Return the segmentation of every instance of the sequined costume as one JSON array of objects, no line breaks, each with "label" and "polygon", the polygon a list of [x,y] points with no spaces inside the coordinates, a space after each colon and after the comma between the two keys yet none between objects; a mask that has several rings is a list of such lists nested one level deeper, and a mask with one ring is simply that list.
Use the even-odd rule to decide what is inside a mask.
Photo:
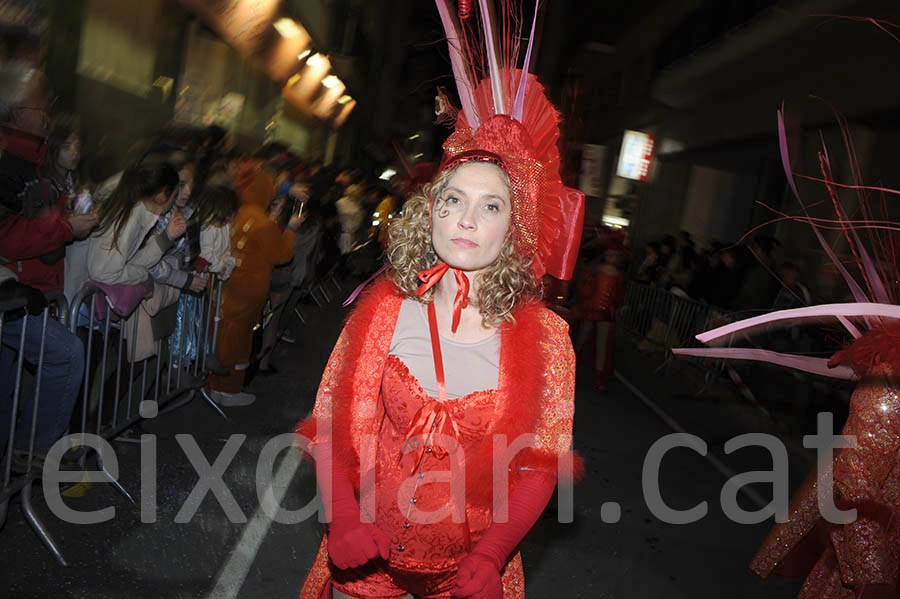
[{"label": "sequined costume", "polygon": [[[788,152],[783,113],[779,110],[778,119],[782,160],[788,184],[807,216],[792,218],[811,225],[824,251],[844,279],[856,302],[809,306],[772,312],[726,325],[696,336],[703,343],[735,340],[738,333],[781,324],[792,326],[811,318],[817,324],[825,317],[835,318],[854,341],[830,358],[790,354],[753,348],[729,347],[672,350],[677,354],[708,358],[745,359],[769,362],[822,376],[859,381],[850,401],[850,412],[841,434],[854,437],[857,446],[838,449],[826,466],[834,477],[832,489],[819,489],[820,473],[814,470],[791,498],[786,521],[775,525],[750,563],[751,569],[764,578],[774,573],[792,577],[806,577],[798,599],[883,599],[900,597],[900,396],[900,381],[895,377],[900,371],[900,304],[896,286],[889,285],[900,277],[893,237],[883,235],[877,226],[866,231],[867,245],[858,229],[867,229],[868,222],[849,220],[834,194],[833,177],[825,148],[819,155],[822,180],[833,200],[835,222],[842,226],[864,284],[860,285],[820,232],[821,224],[810,217],[796,186]],[[838,510],[856,510],[856,518],[846,524],[829,523],[820,512],[819,492],[830,493]],[[872,209],[861,195],[860,202],[863,214]]]},{"label": "sequined costume", "polygon": [[[335,462],[349,474],[356,493],[360,493],[360,474],[374,476],[376,490],[374,504],[375,523],[391,536],[393,547],[388,565],[369,564],[360,571],[340,571],[329,566],[326,537],[302,590],[301,599],[328,598],[332,582],[354,597],[386,597],[399,588],[429,597],[448,597],[458,562],[465,556],[464,524],[449,514],[454,511],[447,482],[428,483],[432,472],[449,472],[451,455],[440,456],[413,451],[403,454],[402,445],[426,410],[446,410],[449,417],[447,432],[458,440],[465,456],[465,517],[474,543],[492,522],[493,478],[493,435],[505,433],[510,443],[524,433],[535,433],[535,443],[516,454],[508,464],[509,492],[513,494],[523,472],[534,470],[561,473],[574,457],[571,451],[574,404],[574,359],[564,321],[535,301],[527,303],[515,312],[516,325],[501,326],[500,376],[497,390],[477,392],[442,404],[427,396],[400,360],[388,352],[403,297],[389,280],[382,279],[366,292],[340,336],[325,371],[312,416],[299,425],[297,431],[315,443],[332,442]],[[503,570],[504,599],[524,597],[524,582],[520,558],[516,553]],[[432,524],[415,524],[409,510],[425,512],[445,508],[446,517]],[[365,513],[367,502],[361,497],[361,509]],[[374,446],[366,444],[366,438],[374,439]]]},{"label": "sequined costume", "polygon": [[[900,364],[878,360],[873,366],[861,369],[862,381],[852,394],[849,416],[841,434],[855,437],[858,447],[838,449],[832,462],[835,505],[842,510],[857,509],[857,517],[853,522],[843,525],[829,523],[821,517],[817,499],[817,471],[813,471],[790,501],[788,522],[776,524],[752,560],[751,569],[764,578],[773,572],[789,576],[807,576],[799,599],[868,599],[898,597],[898,579],[900,575],[900,394],[900,382],[893,375]],[[875,329],[835,358],[839,362],[860,362],[852,358],[857,346],[888,341],[895,344],[900,327],[895,325],[890,329]]]}]

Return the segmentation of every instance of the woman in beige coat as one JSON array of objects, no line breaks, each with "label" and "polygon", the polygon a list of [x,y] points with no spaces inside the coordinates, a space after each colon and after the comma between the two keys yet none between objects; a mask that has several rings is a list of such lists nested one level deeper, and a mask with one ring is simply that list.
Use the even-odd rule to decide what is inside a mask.
[{"label": "woman in beige coat", "polygon": [[[151,162],[137,165],[127,170],[113,194],[102,206],[98,231],[90,238],[87,256],[87,279],[108,285],[146,285],[150,291],[138,310],[151,317],[161,306],[166,306],[166,285],[155,287],[149,270],[156,265],[171,246],[186,230],[186,220],[180,211],[176,211],[163,231],[155,235],[150,235],[158,219],[171,208],[179,182],[178,171],[166,162]],[[148,318],[139,318],[145,325],[139,327],[137,339],[128,345],[129,357],[134,360],[140,360],[153,355],[153,341]],[[126,339],[133,330],[133,320],[125,323]]]}]

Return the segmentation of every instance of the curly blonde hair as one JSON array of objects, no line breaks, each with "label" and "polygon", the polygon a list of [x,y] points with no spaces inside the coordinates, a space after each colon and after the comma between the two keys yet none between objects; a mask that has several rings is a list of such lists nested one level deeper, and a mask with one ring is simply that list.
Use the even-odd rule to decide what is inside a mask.
[{"label": "curly blonde hair", "polygon": [[[428,304],[433,300],[433,289],[419,297],[416,292],[421,283],[417,272],[436,266],[440,261],[432,245],[431,222],[429,211],[433,201],[442,193],[455,168],[439,174],[435,179],[409,198],[404,205],[401,217],[392,221],[389,230],[388,255],[392,269],[391,273],[394,283],[409,298]],[[480,310],[483,326],[492,328],[514,320],[512,313],[519,303],[538,296],[538,290],[531,266],[533,262],[516,251],[514,235],[510,235],[504,243],[496,260],[481,272],[480,286],[475,297],[469,300]]]}]

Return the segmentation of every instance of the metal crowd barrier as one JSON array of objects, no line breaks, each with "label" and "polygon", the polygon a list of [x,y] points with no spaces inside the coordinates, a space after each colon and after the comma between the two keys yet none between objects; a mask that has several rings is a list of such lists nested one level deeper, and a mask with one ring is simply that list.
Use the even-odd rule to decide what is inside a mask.
[{"label": "metal crowd barrier", "polygon": [[[60,293],[45,294],[49,304],[41,316],[25,318],[15,346],[14,382],[8,439],[0,450],[2,473],[0,492],[0,528],[5,523],[10,499],[20,493],[26,519],[41,540],[62,566],[68,565],[58,544],[32,507],[31,485],[42,476],[41,462],[35,457],[34,442],[39,423],[32,418],[28,451],[16,451],[16,423],[26,403],[23,398],[24,382],[30,376],[23,350],[28,329],[44,322],[37,361],[33,366],[34,391],[33,416],[38,413],[47,320],[55,319],[70,333],[82,339],[84,352],[84,368],[79,395],[69,432],[71,439],[78,443],[79,435],[94,434],[107,440],[137,442],[122,435],[140,421],[178,408],[199,397],[226,419],[226,413],[210,398],[206,382],[209,374],[222,367],[214,359],[225,283],[215,277],[205,293],[197,298],[178,331],[155,339],[153,356],[135,358],[140,339],[138,311],[144,309],[141,305],[124,318],[113,311],[113,302],[100,287],[90,284],[83,286],[69,307]],[[339,262],[307,286],[307,295],[320,307],[332,302],[344,287]],[[81,438],[77,461],[85,469],[89,451],[94,454],[98,469],[125,498],[135,503],[130,493],[108,470],[99,453],[88,448]],[[11,325],[10,316],[25,309],[26,299],[0,303],[0,334]],[[195,353],[184,355],[186,337],[197,321],[201,324]],[[105,306],[105,318],[98,314],[98,306]],[[305,319],[298,307],[295,312],[305,324]]]},{"label": "metal crowd barrier", "polygon": [[626,285],[625,299],[617,320],[617,323],[645,342],[645,347],[652,350],[665,352],[671,357],[670,349],[678,347],[698,347],[702,345],[694,337],[699,333],[732,320],[730,315],[707,304],[676,295],[664,289],[630,281]]},{"label": "metal crowd barrier", "polygon": [[[44,359],[48,323],[55,318],[65,327],[68,312],[65,297],[60,293],[46,293],[45,298],[49,304],[39,316],[30,316],[25,311],[27,301],[23,298],[0,303],[0,337],[3,341],[3,351],[14,359],[11,405],[8,397],[0,397],[5,412],[10,420],[5,431],[8,435],[4,446],[0,448],[2,458],[2,484],[0,488],[0,528],[6,523],[10,499],[17,494],[21,494],[21,504],[26,520],[35,532],[54,554],[58,553],[55,542],[33,507],[32,498],[32,484],[38,476],[35,454],[35,442],[38,429],[41,384],[45,374]],[[27,449],[21,449],[21,444],[16,442],[19,420],[28,416],[25,410],[27,406],[26,391],[32,398],[30,430],[24,431],[28,436]],[[27,334],[34,327],[40,327],[40,340],[36,349]],[[0,383],[9,382],[9,371],[0,372]],[[17,334],[10,334],[11,328],[21,323],[21,331]],[[25,355],[37,353],[37,360],[27,359]],[[0,385],[4,392],[11,390],[5,385]],[[26,369],[26,363],[32,368],[33,372]],[[3,336],[4,328],[8,333]],[[64,559],[58,558],[65,565]]]},{"label": "metal crowd barrier", "polygon": [[[0,527],[5,522],[10,498],[21,492],[23,510],[29,523],[60,564],[67,565],[60,548],[32,508],[31,484],[42,475],[41,461],[35,452],[34,440],[39,424],[37,418],[44,365],[46,324],[53,314],[68,332],[83,339],[84,368],[79,395],[80,417],[72,417],[69,437],[85,448],[76,454],[81,467],[85,467],[88,452],[82,435],[95,434],[107,440],[130,441],[121,435],[140,421],[182,406],[199,396],[227,420],[226,415],[207,393],[206,384],[209,372],[221,367],[213,358],[221,315],[223,282],[214,277],[206,292],[185,305],[178,336],[172,330],[156,338],[152,326],[139,327],[141,305],[124,318],[114,312],[112,300],[96,285],[85,285],[68,307],[62,294],[47,294],[50,304],[41,317],[25,318],[16,344],[11,349],[8,334],[5,346],[16,353],[15,378],[7,442],[2,462],[3,476],[0,491]],[[34,362],[34,400],[28,451],[16,450],[16,428],[25,404],[23,391],[28,372],[25,348],[28,329],[42,321],[43,325],[40,342]],[[13,323],[3,321],[25,307],[25,299],[0,304],[0,334]],[[107,469],[98,452],[94,452],[99,470],[132,504],[135,500]],[[139,344],[145,334],[154,335],[149,356],[137,355]],[[186,339],[196,330],[195,350],[186,351]],[[97,309],[105,306],[105,315],[102,319]],[[167,308],[178,311],[177,300]],[[144,322],[150,324],[149,314]]]},{"label": "metal crowd barrier", "polygon": [[[331,303],[343,291],[345,282],[340,275],[347,267],[347,254],[335,261],[324,274],[299,288],[300,292],[300,299],[311,298],[319,308]],[[293,308],[293,312],[302,324],[306,324],[307,320],[306,315],[298,302]]]},{"label": "metal crowd barrier", "polygon": [[[111,299],[98,286],[86,285],[74,299],[69,316],[69,326],[73,333],[86,324],[87,331],[102,330],[102,355],[98,373],[91,371],[97,349],[93,334],[88,334],[85,346],[86,364],[83,386],[81,432],[91,432],[105,438],[114,438],[144,418],[153,418],[174,400],[186,394],[188,402],[198,390],[202,391],[205,385],[208,356],[214,354],[219,325],[224,282],[214,278],[206,292],[199,296],[183,319],[178,336],[174,333],[155,339],[155,350],[149,357],[134,359],[141,336],[151,331],[139,330],[139,311],[145,309],[140,305],[124,319],[114,313]],[[184,355],[186,336],[199,320],[201,333],[196,340],[196,356]],[[107,317],[100,321],[97,311],[97,301],[105,303]],[[200,394],[225,418],[224,412],[204,393]],[[114,390],[110,398],[106,386],[114,383]],[[115,348],[115,362],[109,355],[111,346]],[[93,412],[90,424],[88,414]],[[151,379],[148,386],[148,373]]]},{"label": "metal crowd barrier", "polygon": [[[667,370],[673,363],[675,357],[671,350],[675,348],[690,348],[705,347],[694,337],[700,333],[745,318],[748,314],[729,312],[707,304],[674,294],[665,289],[631,281],[627,281],[625,299],[617,317],[617,323],[635,339],[640,350],[651,352],[662,352],[663,360],[657,370]],[[733,384],[744,399],[770,417],[771,413],[761,404],[734,366],[728,360],[708,358],[682,356],[678,361],[696,366],[703,374],[704,382],[696,394],[701,396],[717,380],[726,378]]]}]

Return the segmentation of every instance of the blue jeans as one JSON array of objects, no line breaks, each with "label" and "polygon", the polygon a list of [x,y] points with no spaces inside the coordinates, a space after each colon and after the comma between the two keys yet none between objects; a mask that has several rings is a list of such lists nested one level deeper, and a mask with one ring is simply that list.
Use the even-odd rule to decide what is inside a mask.
[{"label": "blue jeans", "polygon": [[[84,349],[81,340],[52,318],[48,318],[44,346],[43,364],[37,418],[35,450],[44,454],[65,432],[77,399],[84,369]],[[17,360],[23,325],[25,318],[9,322],[3,322],[0,350],[0,455],[5,451],[9,436]],[[23,394],[19,398],[19,415],[15,436],[15,448],[28,449],[34,411],[34,394]],[[38,364],[43,324],[43,316],[28,316],[24,347],[24,360],[36,369]]]}]

